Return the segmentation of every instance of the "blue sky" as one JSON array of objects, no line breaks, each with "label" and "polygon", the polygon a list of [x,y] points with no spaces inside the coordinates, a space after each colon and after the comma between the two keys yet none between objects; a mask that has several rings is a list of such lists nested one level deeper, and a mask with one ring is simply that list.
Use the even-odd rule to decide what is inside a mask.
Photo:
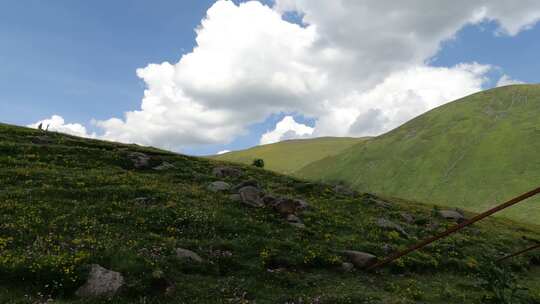
[{"label": "blue sky", "polygon": [[[50,1],[29,0],[25,1],[0,1],[0,121],[20,125],[27,125],[56,114],[62,116],[67,122],[81,123],[91,131],[101,132],[91,121],[123,116],[123,112],[136,110],[140,108],[146,83],[136,75],[136,69],[143,68],[151,63],[178,62],[183,55],[191,52],[194,48],[196,35],[194,31],[214,2],[205,0],[189,1],[162,0],[156,1],[135,0],[131,1],[78,1],[66,0]],[[428,62],[430,67],[452,67],[460,63],[475,62],[496,67],[487,74],[492,80],[482,85],[486,88],[493,86],[504,73],[513,79],[529,83],[539,83],[540,26],[535,25],[530,29],[513,36],[495,34],[499,26],[496,21],[486,21],[475,25],[466,25],[458,31],[454,39],[442,42],[441,49]],[[243,131],[224,142],[210,142],[202,145],[188,143],[178,150],[191,154],[210,154],[222,150],[234,150],[258,144],[262,134],[273,129],[286,113],[293,115],[299,124],[315,127],[317,117],[310,111],[285,107],[283,111],[277,111],[260,119],[246,122]],[[299,14],[288,13],[283,19],[293,22],[300,22]]]}]

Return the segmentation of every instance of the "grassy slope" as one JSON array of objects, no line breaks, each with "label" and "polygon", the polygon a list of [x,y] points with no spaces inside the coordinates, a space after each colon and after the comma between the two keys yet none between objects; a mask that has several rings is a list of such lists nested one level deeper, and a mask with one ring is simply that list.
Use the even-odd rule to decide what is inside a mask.
[{"label": "grassy slope", "polygon": [[[307,228],[303,230],[292,227],[270,210],[249,208],[229,199],[227,194],[215,194],[206,190],[207,183],[216,180],[210,172],[219,162],[168,153],[158,150],[83,139],[47,132],[52,142],[43,146],[31,143],[41,133],[30,129],[0,125],[0,303],[39,303],[40,295],[55,294],[55,303],[275,303],[296,302],[343,303],[477,303],[487,292],[475,274],[503,253],[508,253],[528,245],[520,236],[540,237],[539,230],[506,221],[491,219],[408,257],[378,273],[343,273],[335,269],[342,259],[337,251],[345,249],[365,250],[383,256],[383,243],[401,248],[452,224],[432,217],[429,207],[392,199],[393,207],[386,209],[367,203],[363,197],[343,197],[333,192],[331,187],[323,184],[311,185],[298,180],[248,166],[237,165],[244,173],[244,177],[227,180],[233,184],[252,177],[259,180],[268,193],[307,199],[313,208],[301,216]],[[124,274],[128,285],[120,296],[111,300],[79,300],[73,297],[73,290],[85,280],[85,265],[96,263]],[[530,288],[523,303],[538,303],[540,278],[527,269],[530,259],[540,260],[538,253],[509,261],[518,280]],[[126,155],[128,151],[141,151],[172,163],[177,168],[162,172],[129,169]],[[152,278],[157,270],[177,285],[176,293],[170,297],[160,296]],[[191,265],[172,258],[177,246],[194,250],[206,260],[203,264]],[[373,224],[379,216],[401,224],[411,236],[408,240],[394,232],[382,231]],[[157,200],[147,207],[132,201],[142,196],[152,197]],[[403,223],[400,214],[404,210],[418,219],[412,224]],[[232,251],[232,257],[220,257],[219,250]],[[280,266],[282,271],[268,272]],[[440,223],[435,229],[431,223]]]},{"label": "grassy slope", "polygon": [[[540,185],[540,91],[540,85],[521,85],[494,89],[473,95],[433,110],[384,135],[353,147],[337,155],[309,165],[299,172],[300,176],[316,179],[328,180],[337,179],[345,180],[359,189],[417,200],[458,207],[476,211],[485,210],[495,202],[499,202],[532,189]],[[540,197],[512,208],[501,214],[511,218],[532,223],[540,223]]]},{"label": "grassy slope", "polygon": [[221,155],[213,156],[214,159],[229,161],[246,164],[251,164],[254,159],[261,158],[265,161],[265,165],[266,169],[285,174],[292,174],[298,170],[312,162],[317,161],[331,155],[335,155],[352,146],[367,139],[359,138],[347,138],[323,137],[321,138],[283,141],[278,143],[259,146],[244,150],[231,152]]}]

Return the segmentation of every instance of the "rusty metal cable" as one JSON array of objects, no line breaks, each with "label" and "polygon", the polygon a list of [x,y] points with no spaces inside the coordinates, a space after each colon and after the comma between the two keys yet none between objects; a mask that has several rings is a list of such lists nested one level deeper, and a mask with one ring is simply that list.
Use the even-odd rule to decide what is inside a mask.
[{"label": "rusty metal cable", "polygon": [[536,243],[535,245],[529,247],[514,253],[503,257],[497,260],[496,263],[499,263],[510,258],[517,256],[530,251],[540,248],[540,243]]},{"label": "rusty metal cable", "polygon": [[516,204],[526,199],[534,196],[540,193],[540,187],[537,188],[512,199],[495,207],[475,216],[472,218],[452,227],[441,233],[426,239],[402,251],[396,252],[392,254],[384,259],[369,267],[368,270],[372,270],[386,265],[410,253],[420,249],[440,239],[448,236],[493,214]]}]

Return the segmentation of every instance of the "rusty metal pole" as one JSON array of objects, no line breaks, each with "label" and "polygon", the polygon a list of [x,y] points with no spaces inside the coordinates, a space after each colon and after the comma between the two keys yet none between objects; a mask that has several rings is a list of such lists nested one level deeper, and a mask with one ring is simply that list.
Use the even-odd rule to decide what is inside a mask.
[{"label": "rusty metal pole", "polygon": [[540,193],[540,187],[523,194],[478,215],[472,218],[452,227],[445,231],[439,234],[426,239],[402,251],[394,253],[383,260],[369,267],[368,270],[372,270],[386,265],[412,252],[420,249],[438,240],[456,232],[493,214],[516,204],[524,200]]},{"label": "rusty metal pole", "polygon": [[498,263],[510,258],[520,255],[527,252],[531,251],[535,249],[540,248],[540,243],[537,243],[537,244],[527,248],[519,251],[515,253],[508,255],[497,260],[496,263]]}]

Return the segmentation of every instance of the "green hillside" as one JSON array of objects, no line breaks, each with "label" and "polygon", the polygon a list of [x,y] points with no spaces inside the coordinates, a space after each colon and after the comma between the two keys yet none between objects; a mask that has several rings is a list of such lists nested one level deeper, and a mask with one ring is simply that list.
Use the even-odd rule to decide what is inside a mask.
[{"label": "green hillside", "polygon": [[[492,264],[496,259],[530,245],[522,236],[540,239],[539,228],[499,219],[489,219],[398,261],[390,266],[375,272],[364,271],[359,260],[351,260],[343,250],[363,251],[382,257],[395,250],[402,249],[455,223],[441,218],[437,210],[406,201],[368,195],[360,195],[324,184],[314,184],[251,167],[180,155],[156,149],[91,140],[0,124],[0,303],[122,303],[420,303],[502,303],[511,296],[513,303],[540,303],[540,253],[532,252],[496,265]],[[101,288],[108,292],[104,298],[87,297]]]},{"label": "green hillside", "polygon": [[[484,210],[501,201],[540,185],[540,85],[516,85],[488,90],[439,107],[386,134],[350,148],[338,155],[311,164],[300,171],[297,175],[317,180],[344,180],[358,189],[421,201],[479,211]],[[510,218],[531,223],[540,223],[540,197],[533,201],[515,207],[501,214]]]},{"label": "green hillside", "polygon": [[257,146],[246,150],[230,152],[225,154],[213,156],[214,159],[229,161],[246,164],[251,164],[254,159],[260,158],[265,161],[265,168],[277,172],[285,174],[292,174],[308,164],[339,153],[355,144],[365,141],[365,138],[329,137],[322,137],[322,138],[291,140],[284,141],[272,144]]}]

